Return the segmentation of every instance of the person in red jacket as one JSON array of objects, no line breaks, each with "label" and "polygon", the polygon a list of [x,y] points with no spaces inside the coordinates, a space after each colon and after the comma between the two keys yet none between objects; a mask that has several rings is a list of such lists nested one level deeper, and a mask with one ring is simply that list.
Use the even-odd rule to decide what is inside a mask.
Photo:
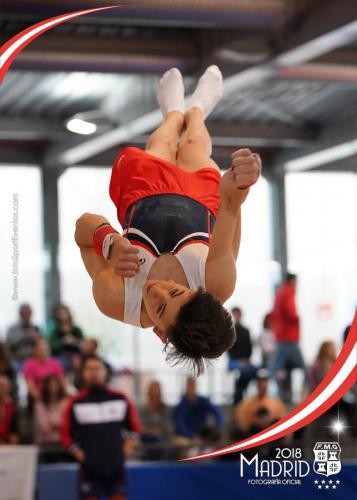
[{"label": "person in red jacket", "polygon": [[291,402],[291,371],[296,368],[305,369],[305,365],[299,345],[300,335],[300,319],[296,307],[295,300],[295,296],[297,284],[297,277],[295,274],[287,273],[284,282],[278,290],[276,294],[271,318],[273,330],[275,334],[277,343],[277,347],[269,366],[272,377],[277,379],[280,391],[280,395],[283,400],[287,402]]}]

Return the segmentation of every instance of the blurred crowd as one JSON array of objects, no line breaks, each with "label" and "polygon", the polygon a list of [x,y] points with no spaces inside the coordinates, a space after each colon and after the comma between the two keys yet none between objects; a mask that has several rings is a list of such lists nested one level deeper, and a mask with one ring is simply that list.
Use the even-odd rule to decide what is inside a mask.
[{"label": "blurred crowd", "polygon": [[[0,344],[0,442],[5,444],[38,443],[41,451],[40,459],[45,462],[76,460],[82,464],[84,479],[88,484],[88,475],[101,469],[101,460],[103,471],[113,466],[120,445],[119,462],[129,457],[144,460],[172,460],[210,450],[261,431],[288,413],[297,402],[293,399],[292,383],[294,371],[299,370],[303,380],[300,401],[313,391],[325,377],[337,358],[337,347],[334,341],[326,339],[320,346],[312,364],[306,365],[300,347],[300,319],[295,302],[297,276],[287,273],[284,282],[277,291],[272,309],[264,316],[260,336],[253,342],[249,329],[244,325],[242,309],[235,307],[232,311],[237,337],[236,342],[228,353],[227,369],[234,378],[234,390],[231,401],[219,407],[208,397],[199,394],[196,380],[188,376],[180,402],[170,408],[163,399],[161,383],[157,380],[151,380],[146,389],[146,398],[142,404],[134,404],[130,397],[115,389],[110,382],[114,370],[98,353],[98,341],[87,337],[74,321],[70,309],[61,303],[55,308],[52,319],[43,330],[32,321],[33,312],[30,304],[21,304],[17,321],[7,329],[5,341]],[[339,415],[343,415],[349,435],[356,437],[356,387],[353,387],[338,404]],[[22,380],[26,387],[25,402],[19,398],[19,386]],[[258,349],[260,354],[259,363],[252,360],[253,348]],[[303,430],[292,436],[296,440],[302,438]],[[341,336],[341,343],[346,339],[349,326]],[[120,485],[112,484],[113,491],[120,491]],[[331,416],[335,408],[326,413]]]}]

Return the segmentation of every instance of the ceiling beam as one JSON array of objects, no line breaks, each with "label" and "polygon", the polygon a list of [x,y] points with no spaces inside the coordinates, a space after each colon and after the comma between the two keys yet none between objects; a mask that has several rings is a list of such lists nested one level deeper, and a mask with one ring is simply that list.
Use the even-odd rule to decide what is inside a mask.
[{"label": "ceiling beam", "polygon": [[[155,0],[141,0],[132,5],[132,0],[122,0],[118,2],[121,7],[113,10],[110,14],[103,12],[91,15],[87,20],[76,21],[81,25],[99,24],[104,25],[121,25],[138,23],[143,26],[158,26],[211,27],[232,25],[244,28],[277,26],[286,15],[294,12],[294,7],[287,7],[285,0],[258,0],[253,3],[245,0],[201,0],[197,3],[190,0]],[[45,0],[21,0],[21,17],[28,16],[45,18],[53,15],[58,15],[58,3]],[[98,0],[74,0],[66,2],[66,12],[98,6]],[[2,0],[1,6],[2,16],[14,15],[18,17],[19,7],[13,0]],[[113,5],[112,0],[101,0],[100,6]]]},{"label": "ceiling beam", "polygon": [[[242,142],[264,147],[281,147],[294,148],[305,147],[315,140],[317,131],[310,128],[297,128],[277,123],[267,125],[259,122],[255,123],[232,123],[212,121],[208,121],[207,125],[212,136],[214,145],[221,146],[229,146]],[[63,123],[39,118],[34,118],[3,116],[0,125],[0,141],[31,141],[46,140],[55,141],[66,140],[71,141],[74,145],[81,143],[81,137],[72,133],[67,131]],[[132,139],[137,144],[145,144],[150,135],[141,135]]]},{"label": "ceiling beam", "polygon": [[28,144],[22,143],[20,148],[19,145],[20,143],[11,144],[0,143],[0,150],[1,151],[0,158],[0,165],[4,166],[17,165],[37,165],[37,166],[41,164],[41,155],[38,150],[36,150]]},{"label": "ceiling beam", "polygon": [[340,117],[339,121],[332,121],[330,125],[321,131],[317,141],[309,146],[298,151],[288,150],[281,151],[276,157],[274,161],[274,171],[280,171],[283,169],[288,172],[300,172],[314,170],[334,170],[338,171],[345,170],[357,171],[357,164],[356,160],[357,152],[357,118],[352,109],[349,113]]},{"label": "ceiling beam", "polygon": [[69,140],[72,136],[72,134],[66,130],[62,122],[57,123],[52,121],[33,118],[6,116],[2,115],[0,125],[0,141],[33,141],[42,140],[61,141]]},{"label": "ceiling beam", "polygon": [[281,78],[288,78],[296,80],[317,80],[333,82],[350,82],[352,83],[357,82],[357,66],[352,65],[317,63],[310,63],[290,68],[283,68],[279,70],[277,76]]},{"label": "ceiling beam", "polygon": [[[357,20],[316,38],[278,56],[270,61],[242,71],[226,79],[224,83],[226,96],[242,89],[273,77],[282,68],[303,64],[324,54],[341,47],[357,39]],[[55,163],[61,165],[72,165],[87,159],[105,150],[127,141],[138,135],[143,134],[159,125],[162,119],[161,112],[157,109],[133,120],[127,124],[114,129],[102,135],[85,140],[82,144],[74,147],[68,147],[64,146],[62,151],[56,151],[55,155],[49,151],[45,159],[46,163]]]}]

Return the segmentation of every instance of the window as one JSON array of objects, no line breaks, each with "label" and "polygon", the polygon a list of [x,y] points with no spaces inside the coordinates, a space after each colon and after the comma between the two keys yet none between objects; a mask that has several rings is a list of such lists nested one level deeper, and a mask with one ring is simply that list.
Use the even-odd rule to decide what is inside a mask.
[{"label": "window", "polygon": [[325,340],[334,340],[340,345],[344,328],[352,322],[354,310],[357,304],[357,175],[350,173],[340,173],[315,172],[288,174],[286,178],[286,191],[289,269],[298,275],[297,305],[301,316],[302,326],[302,344],[303,352],[309,362],[315,357],[320,343]]},{"label": "window", "polygon": [[7,327],[17,319],[19,305],[24,302],[29,302],[33,309],[33,321],[41,326],[44,321],[44,292],[43,279],[44,267],[42,206],[41,199],[41,179],[39,169],[35,167],[19,166],[7,167],[3,165],[0,169],[0,209],[2,224],[2,235],[0,249],[0,273],[2,278],[0,282],[1,310],[1,332],[4,336]]}]

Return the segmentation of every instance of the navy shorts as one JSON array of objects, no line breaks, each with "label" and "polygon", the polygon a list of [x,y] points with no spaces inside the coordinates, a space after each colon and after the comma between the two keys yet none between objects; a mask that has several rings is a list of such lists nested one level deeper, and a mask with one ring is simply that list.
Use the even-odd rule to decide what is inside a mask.
[{"label": "navy shorts", "polygon": [[164,253],[170,252],[175,253],[188,243],[199,242],[209,245],[210,238],[215,222],[215,216],[204,205],[190,198],[175,194],[161,194],[142,198],[129,207],[127,211],[123,228],[125,235],[132,243],[143,247],[157,257]]},{"label": "navy shorts", "polygon": [[125,496],[126,493],[124,472],[115,476],[95,476],[89,473],[82,469],[80,472],[80,494],[81,498],[86,497],[97,497],[115,495],[113,494]]}]

